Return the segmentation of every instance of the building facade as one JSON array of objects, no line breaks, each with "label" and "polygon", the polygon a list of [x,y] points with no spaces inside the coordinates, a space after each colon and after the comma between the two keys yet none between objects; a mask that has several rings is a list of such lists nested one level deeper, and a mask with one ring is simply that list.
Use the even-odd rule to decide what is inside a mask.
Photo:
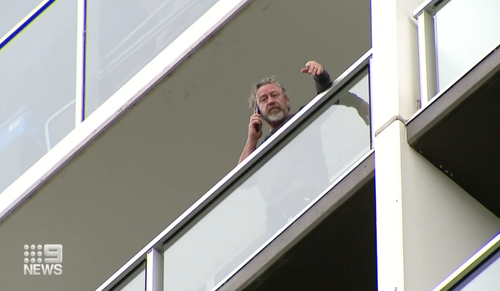
[{"label": "building facade", "polygon": [[[125,1],[49,0],[16,2],[0,9],[0,86],[4,103],[0,113],[0,274],[1,290],[250,290],[498,290],[500,207],[497,165],[500,124],[495,112],[500,83],[500,23],[494,12],[500,9],[498,0],[289,1],[285,0],[129,0]],[[246,104],[252,84],[272,74],[290,91],[291,107],[298,113],[242,163],[236,165],[245,141],[250,110]],[[312,79],[299,71],[309,59],[322,63],[334,80],[332,87],[316,96]],[[361,113],[352,96],[370,108],[368,114]],[[278,192],[279,200],[268,198]]]}]

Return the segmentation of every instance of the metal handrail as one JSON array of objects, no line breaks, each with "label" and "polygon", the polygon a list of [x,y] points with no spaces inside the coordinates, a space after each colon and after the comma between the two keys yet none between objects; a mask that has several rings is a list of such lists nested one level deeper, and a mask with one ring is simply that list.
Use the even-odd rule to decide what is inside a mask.
[{"label": "metal handrail", "polygon": [[109,290],[120,280],[127,276],[130,270],[134,269],[138,264],[147,258],[147,254],[151,250],[161,251],[164,243],[173,236],[184,226],[201,212],[203,208],[222,195],[231,184],[242,177],[279,143],[283,140],[307,119],[314,114],[315,111],[329,101],[330,97],[340,91],[353,77],[366,68],[372,55],[372,50],[370,49],[333,82],[332,86],[326,91],[318,95],[306,105],[250,155],[223,178],[166,228],[100,286],[95,291],[102,291]]},{"label": "metal handrail", "polygon": [[417,19],[424,11],[430,13],[428,14],[433,15],[448,2],[452,0],[427,0],[423,3],[414,11],[413,16]]},{"label": "metal handrail", "polygon": [[5,35],[0,39],[0,49],[1,49],[27,26],[38,16],[49,7],[52,3],[56,1],[57,0],[47,0],[41,3],[34,9],[23,19],[16,25]]},{"label": "metal handrail", "polygon": [[500,232],[487,244],[466,262],[461,266],[432,291],[447,291],[456,286],[456,284],[461,282],[468,274],[476,269],[480,265],[492,254],[500,247]]}]

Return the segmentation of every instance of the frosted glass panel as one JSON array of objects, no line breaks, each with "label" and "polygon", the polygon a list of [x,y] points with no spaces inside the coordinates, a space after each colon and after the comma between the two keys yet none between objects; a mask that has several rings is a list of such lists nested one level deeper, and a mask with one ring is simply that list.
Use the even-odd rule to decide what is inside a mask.
[{"label": "frosted glass panel", "polygon": [[19,34],[0,50],[0,96],[2,103],[0,107],[0,193],[28,169],[70,132],[74,129],[75,121],[76,45],[76,35],[77,1],[71,0],[58,0],[50,6]]},{"label": "frosted glass panel", "polygon": [[112,291],[145,291],[146,289],[146,271],[144,265],[137,270],[128,275],[123,281],[112,289]]},{"label": "frosted glass panel", "polygon": [[[300,133],[296,136],[240,185],[234,189],[228,189],[229,196],[212,209],[203,213],[203,217],[164,252],[164,291],[193,291],[210,290],[226,277],[324,191],[333,182],[365,154],[370,150],[370,128],[367,116],[369,104],[369,80],[367,70],[343,90],[336,93],[336,98],[322,107],[324,111],[311,117],[314,121],[307,125],[302,124]],[[353,109],[353,104],[359,104],[360,111]],[[340,106],[333,101],[340,99]]]},{"label": "frosted glass panel", "polygon": [[169,45],[219,0],[109,0],[105,1],[97,0],[87,0],[86,80],[86,97],[85,116],[89,115]]},{"label": "frosted glass panel", "polygon": [[447,87],[470,70],[482,59],[496,47],[500,44],[500,0],[451,0],[442,9],[438,11],[435,17],[437,54],[438,79],[439,91]]},{"label": "frosted glass panel", "polygon": [[43,1],[41,0],[9,0],[5,1],[0,1],[0,39],[22,20]]}]

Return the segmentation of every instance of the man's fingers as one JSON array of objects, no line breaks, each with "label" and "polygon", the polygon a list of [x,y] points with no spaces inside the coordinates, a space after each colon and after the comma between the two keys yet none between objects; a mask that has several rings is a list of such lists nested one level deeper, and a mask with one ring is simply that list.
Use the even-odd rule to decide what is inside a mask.
[{"label": "man's fingers", "polygon": [[255,119],[251,121],[251,124],[260,124],[261,126],[262,122],[262,121],[258,119]]},{"label": "man's fingers", "polygon": [[258,121],[252,121],[251,125],[254,126],[258,126],[260,128],[262,126],[262,122]]},{"label": "man's fingers", "polygon": [[306,63],[304,68],[302,70],[301,68],[301,73],[306,73],[312,76],[314,76],[322,74],[323,72],[324,71],[322,66],[318,63],[314,61],[310,61]]},{"label": "man's fingers", "polygon": [[324,70],[323,69],[320,65],[319,67],[315,67],[311,75],[312,76],[316,76],[322,74]]},{"label": "man's fingers", "polygon": [[258,131],[260,131],[262,127],[262,123],[261,120],[257,119],[252,119],[250,123],[250,127],[254,128]]},{"label": "man's fingers", "polygon": [[256,114],[257,115],[253,115],[250,120],[250,123],[253,124],[257,122],[261,124],[262,122],[260,118],[261,118],[260,115]]}]

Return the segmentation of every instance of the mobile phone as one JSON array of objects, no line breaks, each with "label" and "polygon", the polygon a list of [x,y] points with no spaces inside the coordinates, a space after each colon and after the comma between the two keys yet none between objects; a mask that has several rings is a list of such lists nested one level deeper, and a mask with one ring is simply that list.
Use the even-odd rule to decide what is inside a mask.
[{"label": "mobile phone", "polygon": [[254,112],[259,113],[257,114],[261,114],[260,110],[258,106],[258,105],[255,104],[254,107]]},{"label": "mobile phone", "polygon": [[[257,114],[261,114],[260,110],[257,104],[254,104],[254,112],[259,113]],[[255,130],[258,132],[259,132],[259,127],[256,123],[256,125],[254,125]]]}]

